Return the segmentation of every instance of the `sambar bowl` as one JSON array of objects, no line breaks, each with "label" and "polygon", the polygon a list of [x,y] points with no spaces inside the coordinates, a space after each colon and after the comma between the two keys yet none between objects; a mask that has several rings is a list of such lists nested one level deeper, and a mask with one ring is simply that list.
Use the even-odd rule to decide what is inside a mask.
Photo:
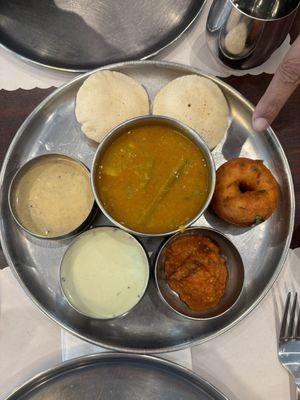
[{"label": "sambar bowl", "polygon": [[[207,145],[198,133],[190,127],[179,121],[169,117],[157,115],[146,115],[128,120],[114,128],[107,134],[99,145],[97,149],[93,160],[91,172],[91,184],[96,202],[104,215],[115,225],[134,235],[145,237],[167,236],[178,232],[194,223],[204,212],[207,208],[212,198],[215,186],[216,172],[212,155]],[[133,129],[145,126],[158,126],[166,127],[175,130],[193,142],[200,151],[203,156],[208,172],[208,188],[204,204],[202,205],[201,209],[185,223],[172,230],[168,231],[153,233],[149,233],[135,230],[116,220],[109,212],[103,203],[98,192],[96,185],[102,158],[110,145],[123,134]]]}]

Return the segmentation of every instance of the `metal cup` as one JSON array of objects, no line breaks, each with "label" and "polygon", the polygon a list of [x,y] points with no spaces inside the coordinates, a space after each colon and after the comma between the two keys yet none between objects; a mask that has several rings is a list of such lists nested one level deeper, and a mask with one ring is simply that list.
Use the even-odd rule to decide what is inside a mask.
[{"label": "metal cup", "polygon": [[299,7],[299,0],[214,0],[210,9],[207,21],[206,30],[208,46],[216,59],[224,65],[231,68],[238,69],[249,69],[258,66],[267,60],[271,55],[282,43],[286,37],[290,29]]}]

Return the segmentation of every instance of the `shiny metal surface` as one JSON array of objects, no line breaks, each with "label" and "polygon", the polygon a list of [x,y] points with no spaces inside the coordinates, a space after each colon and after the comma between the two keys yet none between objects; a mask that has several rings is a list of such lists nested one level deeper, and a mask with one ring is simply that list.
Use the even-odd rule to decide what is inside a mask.
[{"label": "shiny metal surface", "polygon": [[195,143],[195,144],[201,151],[204,157],[209,170],[209,191],[205,202],[202,208],[194,218],[184,225],[186,227],[194,223],[204,213],[208,206],[214,193],[216,174],[213,158],[209,149],[205,142],[202,139],[193,129],[182,123],[170,117],[154,115],[146,116],[137,117],[120,124],[110,132],[106,136],[99,145],[95,154],[92,165],[91,174],[91,183],[95,199],[103,214],[114,224],[130,233],[143,237],[159,237],[171,235],[179,231],[179,229],[163,233],[155,234],[148,234],[134,231],[115,221],[106,210],[97,193],[95,182],[97,180],[99,163],[101,163],[101,158],[107,148],[115,139],[128,130],[147,125],[161,125],[170,127],[178,131]]},{"label": "shiny metal surface", "polygon": [[0,42],[2,46],[29,61],[49,67],[70,71],[87,71],[111,63],[130,60],[145,59],[156,54],[180,37],[183,32],[192,24],[200,13],[206,0],[106,0],[102,1],[58,0],[0,0]]},{"label": "shiny metal surface", "polygon": [[85,356],[61,364],[31,379],[9,396],[6,400],[38,400],[42,399],[63,400],[71,399],[76,400],[100,399],[107,400],[132,400],[136,399],[151,400],[226,400],[227,398],[208,382],[190,371],[178,365],[165,360],[149,356],[114,353]]},{"label": "shiny metal surface", "polygon": [[[36,108],[19,129],[8,151],[2,167],[0,183],[1,190],[0,195],[0,228],[2,247],[10,267],[26,292],[42,311],[69,331],[86,340],[110,348],[124,351],[152,353],[174,350],[205,341],[227,330],[247,315],[268,292],[279,273],[287,254],[293,229],[295,206],[292,179],[286,158],[279,142],[271,128],[259,134],[252,131],[251,120],[253,108],[245,98],[232,88],[218,79],[209,77],[221,87],[229,103],[232,119],[227,135],[212,153],[217,168],[228,159],[239,156],[262,159],[276,177],[280,187],[280,195],[278,207],[274,214],[265,222],[252,228],[241,228],[229,225],[218,218],[208,209],[194,225],[207,226],[219,230],[231,240],[241,255],[245,269],[245,286],[240,299],[230,311],[215,321],[191,321],[177,315],[162,301],[158,295],[152,272],[146,294],[133,313],[112,322],[95,321],[83,317],[72,309],[66,302],[59,289],[58,270],[61,259],[70,241],[45,241],[25,236],[15,223],[9,211],[8,202],[8,188],[12,177],[19,166],[33,157],[46,152],[58,152],[77,157],[90,168],[97,146],[92,142],[87,140],[81,131],[74,114],[75,95],[88,74],[75,79],[55,91]],[[167,62],[142,61],[116,64],[107,68],[119,71],[133,77],[146,87],[152,100],[159,89],[171,80],[180,76],[193,73],[201,74],[197,69]],[[161,240],[157,238],[143,238],[143,242],[153,257]],[[110,223],[100,214],[95,220],[94,225]]]},{"label": "shiny metal surface", "polygon": [[[297,296],[298,298],[297,291],[292,297],[290,292],[289,292],[286,300],[285,307],[280,330],[278,346],[278,358],[282,365],[289,373],[295,382],[296,390],[296,400],[300,400],[300,311]],[[292,298],[292,305],[291,303]]]},{"label": "shiny metal surface", "polygon": [[35,232],[31,231],[24,226],[18,218],[14,203],[14,194],[15,186],[22,177],[26,171],[43,158],[49,158],[56,157],[68,159],[73,161],[77,163],[81,166],[87,171],[88,175],[90,175],[90,172],[86,166],[81,162],[74,157],[66,156],[63,154],[51,153],[49,154],[44,154],[36,157],[30,160],[20,167],[12,179],[11,182],[8,193],[9,208],[12,215],[16,222],[23,230],[32,235],[40,239],[53,240],[64,239],[72,237],[76,235],[82,231],[90,225],[95,217],[97,212],[97,207],[95,201],[93,203],[88,215],[84,221],[77,227],[71,231],[59,236],[53,236],[51,237],[43,235],[38,234]]},{"label": "shiny metal surface", "polygon": [[110,320],[122,317],[126,315],[133,310],[137,305],[142,300],[144,296],[148,285],[150,272],[150,261],[149,256],[145,248],[142,243],[129,233],[114,226],[103,226],[101,227],[96,227],[87,231],[83,233],[75,239],[72,242],[64,254],[61,261],[59,271],[59,281],[60,289],[65,299],[72,308],[78,313],[86,317],[90,317],[90,315],[84,313],[73,304],[71,302],[68,298],[63,288],[62,281],[62,269],[63,263],[67,253],[71,249],[72,245],[84,235],[88,232],[97,230],[108,231],[112,232],[114,230],[120,230],[125,234],[131,237],[131,239],[135,241],[136,245],[139,246],[145,255],[147,260],[147,277],[143,291],[141,297],[136,304],[135,303],[132,307],[122,314],[117,315],[114,317],[101,318],[101,317],[95,318],[97,317],[92,317],[93,319],[106,320],[110,319]]},{"label": "shiny metal surface", "polygon": [[[154,272],[156,284],[159,292],[162,298],[174,311],[183,316],[195,320],[204,320],[220,318],[233,307],[240,297],[244,283],[244,266],[240,255],[234,245],[223,235],[215,230],[208,228],[195,227],[189,228],[184,232],[172,236],[161,248],[156,259]],[[224,294],[219,304],[215,307],[199,312],[191,310],[168,285],[164,268],[166,247],[179,237],[188,236],[190,235],[201,235],[209,238],[219,246],[227,264],[228,278]]]},{"label": "shiny metal surface", "polygon": [[208,16],[206,28],[207,40],[208,46],[216,59],[221,63],[231,68],[242,69],[248,69],[259,65],[266,61],[271,55],[281,44],[289,32],[299,6],[299,0],[214,0]]}]

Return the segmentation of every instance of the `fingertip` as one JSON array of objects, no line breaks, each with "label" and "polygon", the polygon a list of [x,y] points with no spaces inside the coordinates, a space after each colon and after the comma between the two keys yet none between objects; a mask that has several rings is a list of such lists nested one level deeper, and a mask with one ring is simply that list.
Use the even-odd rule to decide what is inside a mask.
[{"label": "fingertip", "polygon": [[253,129],[257,132],[261,132],[265,130],[269,127],[269,123],[268,122],[265,118],[260,117],[256,117],[258,118],[253,117],[252,122]]}]

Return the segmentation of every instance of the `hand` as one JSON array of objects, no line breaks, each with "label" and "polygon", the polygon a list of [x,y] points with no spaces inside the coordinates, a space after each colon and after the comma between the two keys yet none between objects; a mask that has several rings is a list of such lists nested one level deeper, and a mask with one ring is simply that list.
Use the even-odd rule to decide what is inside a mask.
[{"label": "hand", "polygon": [[290,96],[294,91],[300,82],[300,34],[292,45],[281,64],[277,70],[265,93],[258,103],[253,114],[252,123],[254,130],[258,132],[265,130],[274,120]]}]

